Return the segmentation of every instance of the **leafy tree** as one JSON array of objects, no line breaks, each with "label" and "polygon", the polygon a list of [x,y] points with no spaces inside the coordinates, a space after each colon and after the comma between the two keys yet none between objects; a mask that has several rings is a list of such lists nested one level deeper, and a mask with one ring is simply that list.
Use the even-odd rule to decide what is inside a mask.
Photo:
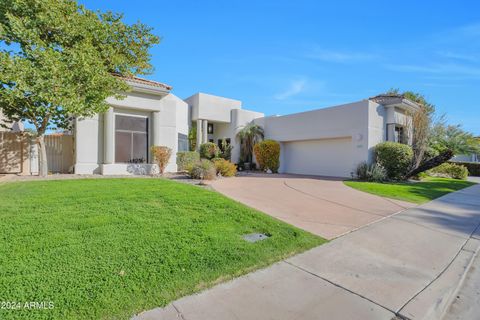
[{"label": "leafy tree", "polygon": [[402,93],[397,89],[391,89],[386,93],[389,94],[398,95],[417,103],[419,107],[416,111],[407,113],[411,118],[411,123],[406,125],[412,140],[413,157],[411,167],[414,169],[420,166],[425,157],[426,151],[427,153],[430,130],[435,112],[435,106],[427,101],[424,95],[410,91],[406,91]]},{"label": "leafy tree", "polygon": [[439,152],[442,152],[446,150],[451,150],[455,155],[464,154],[474,154],[480,152],[480,145],[477,139],[470,133],[463,130],[460,125],[448,125],[442,120],[434,125],[430,132],[429,142],[431,147]]},{"label": "leafy tree", "polygon": [[119,92],[129,91],[129,87],[122,78],[151,72],[149,49],[155,44],[159,43],[159,38],[151,33],[151,28],[139,23],[127,25],[122,22],[123,15],[110,12],[103,13],[91,11],[71,0],[11,0],[0,2],[0,43],[2,47],[0,54],[0,108],[9,121],[28,121],[34,125],[38,144],[40,149],[40,175],[45,176],[48,170],[44,138],[45,132],[50,128],[70,129],[73,117],[88,117],[105,111],[109,108],[105,100],[108,96],[123,97]]},{"label": "leafy tree", "polygon": [[245,162],[252,162],[253,156],[253,149],[254,145],[264,138],[264,132],[263,128],[253,122],[251,122],[246,125],[237,133],[237,137],[240,141],[241,147],[241,160]]}]

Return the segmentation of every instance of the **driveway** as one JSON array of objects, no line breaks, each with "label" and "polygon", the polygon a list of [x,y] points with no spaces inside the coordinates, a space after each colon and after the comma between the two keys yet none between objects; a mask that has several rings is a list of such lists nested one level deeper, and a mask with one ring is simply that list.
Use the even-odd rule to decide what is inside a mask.
[{"label": "driveway", "polygon": [[415,206],[415,204],[388,199],[358,191],[347,186],[339,179],[321,177],[283,174],[251,174],[246,176],[217,180],[211,183],[213,188],[224,195],[288,223],[328,239],[332,239],[393,214]]},{"label": "driveway", "polygon": [[[144,312],[132,319],[139,320],[156,319],[223,320],[236,319],[249,320],[264,319],[277,320],[352,319],[356,320],[429,319],[440,319],[456,296],[469,298],[449,309],[465,319],[478,319],[479,307],[475,304],[478,287],[471,283],[457,291],[463,280],[476,281],[476,274],[466,274],[480,247],[480,184],[455,192],[370,225],[301,254],[275,264],[269,267],[219,285],[200,293],[182,298],[164,307]],[[472,306],[473,310],[463,310],[466,305]],[[283,201],[280,194],[277,199]],[[459,313],[459,307],[465,312]]]}]

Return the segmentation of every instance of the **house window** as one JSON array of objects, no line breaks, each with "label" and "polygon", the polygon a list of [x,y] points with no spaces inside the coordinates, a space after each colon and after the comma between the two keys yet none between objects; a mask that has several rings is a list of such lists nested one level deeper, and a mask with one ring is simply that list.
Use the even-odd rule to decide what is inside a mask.
[{"label": "house window", "polygon": [[148,118],[144,117],[136,117],[132,116],[116,115],[115,120],[115,163],[148,163]]},{"label": "house window", "polygon": [[395,134],[394,132],[395,140],[393,141],[400,143],[406,143],[405,138],[404,127],[398,126],[396,126],[395,129]]},{"label": "house window", "polygon": [[404,126],[395,124],[393,123],[389,123],[391,124],[387,124],[387,141],[391,141],[401,143],[407,144],[408,142],[408,138],[405,132],[405,130]]},{"label": "house window", "polygon": [[189,151],[189,143],[188,136],[184,134],[178,133],[178,150],[179,152],[184,151]]},{"label": "house window", "polygon": [[213,134],[214,132],[214,130],[213,123],[208,123],[207,129],[207,133],[209,134]]}]

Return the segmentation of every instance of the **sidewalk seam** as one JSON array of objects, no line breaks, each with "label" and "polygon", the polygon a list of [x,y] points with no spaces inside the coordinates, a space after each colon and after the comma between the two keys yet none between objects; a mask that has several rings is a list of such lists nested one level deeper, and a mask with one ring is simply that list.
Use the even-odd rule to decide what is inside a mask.
[{"label": "sidewalk seam", "polygon": [[[462,251],[467,251],[469,250],[464,250],[464,248],[467,243],[472,237],[475,232],[480,226],[480,224],[477,224],[476,228],[472,232],[470,235],[465,241],[461,247],[444,269],[433,279],[423,288],[420,290],[415,294],[404,304],[400,307],[396,313],[397,314],[401,314],[401,311],[413,300],[428,288],[444,274],[450,267],[457,258],[461,252]],[[463,278],[467,272],[468,272],[469,268],[466,268],[464,274],[463,272],[462,278],[457,286],[459,286],[462,282]],[[478,253],[478,249],[477,247],[477,251]],[[470,268],[470,264],[469,262],[469,266]]]},{"label": "sidewalk seam", "polygon": [[329,283],[335,286],[357,296],[374,304],[390,312],[395,316],[396,315],[395,311],[392,310],[368,298],[351,290],[340,285],[334,282],[316,274],[303,268],[285,260],[283,262],[291,266],[320,279]]},{"label": "sidewalk seam", "polygon": [[172,302],[172,306],[175,310],[176,311],[180,318],[180,319],[185,320],[187,320],[184,316],[183,314],[175,304],[176,303]]}]

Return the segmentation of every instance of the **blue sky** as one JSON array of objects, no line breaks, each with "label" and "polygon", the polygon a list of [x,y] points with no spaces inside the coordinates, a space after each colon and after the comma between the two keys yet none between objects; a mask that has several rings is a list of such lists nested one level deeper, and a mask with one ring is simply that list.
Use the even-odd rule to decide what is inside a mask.
[{"label": "blue sky", "polygon": [[162,38],[162,42],[152,50],[155,72],[147,78],[171,84],[177,96],[185,98],[199,91],[242,100],[245,108],[261,111],[268,115],[284,114],[318,108],[364,99],[392,88],[421,92],[436,106],[439,114],[445,113],[449,122],[462,124],[465,129],[480,136],[480,1],[350,1],[236,1],[172,1],[82,0],[88,8],[123,12],[127,23],[140,21],[154,27],[154,32]]}]

